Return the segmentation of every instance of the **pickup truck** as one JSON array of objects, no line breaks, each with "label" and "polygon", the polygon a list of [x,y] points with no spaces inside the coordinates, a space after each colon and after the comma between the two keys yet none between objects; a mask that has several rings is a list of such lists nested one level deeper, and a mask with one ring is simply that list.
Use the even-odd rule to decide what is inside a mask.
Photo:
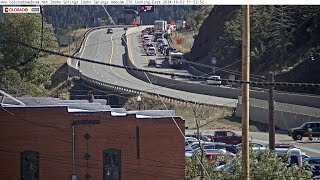
[{"label": "pickup truck", "polygon": [[[295,140],[302,140],[303,137],[316,137],[320,138],[320,122],[307,122],[303,124],[300,127],[292,128],[288,130],[288,135],[293,137],[292,138]],[[310,136],[311,135],[313,136]]]},{"label": "pickup truck", "polygon": [[235,145],[241,143],[242,141],[242,137],[239,135],[231,131],[216,131],[215,130],[214,135],[211,136],[211,141],[214,142],[222,142],[227,144],[231,144]]}]

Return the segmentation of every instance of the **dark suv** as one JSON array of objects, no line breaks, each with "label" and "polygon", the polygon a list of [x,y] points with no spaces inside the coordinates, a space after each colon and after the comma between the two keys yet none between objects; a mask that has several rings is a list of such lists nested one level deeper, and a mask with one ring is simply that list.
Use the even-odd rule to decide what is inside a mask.
[{"label": "dark suv", "polygon": [[307,122],[301,125],[301,126],[296,128],[292,128],[288,130],[288,134],[290,137],[291,135],[294,140],[302,140],[303,137],[309,137],[310,132],[313,138],[314,137],[320,137],[320,122]]}]

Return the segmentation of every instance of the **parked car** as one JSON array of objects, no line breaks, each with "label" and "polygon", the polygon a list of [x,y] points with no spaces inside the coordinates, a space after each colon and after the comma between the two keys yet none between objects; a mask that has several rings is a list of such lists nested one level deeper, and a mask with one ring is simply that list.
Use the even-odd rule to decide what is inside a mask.
[{"label": "parked car", "polygon": [[106,33],[109,34],[113,34],[113,30],[109,28],[109,30],[108,28]]},{"label": "parked car", "polygon": [[275,148],[296,148],[293,144],[279,143],[275,143]]},{"label": "parked car", "polygon": [[238,150],[236,145],[228,144],[227,143],[225,149],[229,152],[234,153],[232,154],[237,154],[239,150]]},{"label": "parked car", "polygon": [[[193,143],[198,142],[198,139],[197,139],[193,137],[185,137],[185,146],[186,146]],[[201,140],[200,140],[201,143],[205,142]]]},{"label": "parked car", "polygon": [[314,176],[320,176],[320,157],[312,157],[304,159],[305,162],[307,162],[307,166],[308,165],[312,167],[312,172]]},{"label": "parked car", "polygon": [[[200,140],[207,141],[208,142],[212,140],[208,137],[208,136],[200,134]],[[186,137],[193,137],[197,139],[198,139],[198,134],[196,133],[192,134],[186,134]]]},{"label": "parked car", "polygon": [[302,159],[310,158],[311,157],[304,152],[302,152]]},{"label": "parked car", "polygon": [[[249,141],[249,146],[250,148],[259,147],[259,148],[262,147],[267,147],[265,145],[260,143],[251,141],[250,143]],[[236,145],[232,145],[234,146],[236,150],[235,154],[239,153],[242,149],[242,143]],[[234,153],[233,151],[232,153]]]},{"label": "parked car", "polygon": [[[234,145],[232,144],[227,144],[226,146],[226,150],[234,154],[238,154],[241,151],[242,147],[242,143]],[[265,147],[265,145],[257,142],[251,142],[253,141],[249,142],[249,146],[250,148],[257,147]]]},{"label": "parked car", "polygon": [[156,51],[154,47],[148,47],[146,51],[147,55],[150,55],[148,56],[152,55],[156,55]]},{"label": "parked car", "polygon": [[[224,157],[222,156],[228,156],[232,158],[236,156],[235,154],[229,152],[224,149],[210,149],[212,150],[207,150],[205,151],[205,155],[209,163],[210,162],[215,162],[219,156],[222,157],[220,156]],[[226,163],[223,161],[218,163],[221,165]]]},{"label": "parked car", "polygon": [[[225,143],[215,142],[202,142],[201,145],[202,145],[204,150],[215,149],[225,149]],[[198,142],[193,142],[195,143],[190,144],[185,147],[185,151],[188,152],[196,152],[200,150],[200,147]]]},{"label": "parked car", "polygon": [[220,76],[209,76],[210,80],[208,80],[205,82],[209,85],[221,85],[221,81],[222,83]]},{"label": "parked car", "polygon": [[215,142],[222,142],[228,144],[240,144],[242,141],[242,137],[239,135],[231,131],[215,131],[214,135],[211,138],[212,141]]},{"label": "parked car", "polygon": [[320,137],[320,122],[307,122],[303,124],[300,127],[292,128],[288,130],[288,134],[290,137],[291,135],[294,140],[302,140],[303,137],[309,137],[310,133],[312,136],[313,137]]}]

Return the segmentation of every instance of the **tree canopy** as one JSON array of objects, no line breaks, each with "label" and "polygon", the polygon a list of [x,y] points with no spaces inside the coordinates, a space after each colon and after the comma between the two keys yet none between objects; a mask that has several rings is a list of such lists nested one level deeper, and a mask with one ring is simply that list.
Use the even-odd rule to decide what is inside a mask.
[{"label": "tree canopy", "polygon": [[5,17],[4,21],[0,24],[1,43],[0,50],[0,68],[1,72],[0,84],[0,88],[15,95],[29,95],[38,96],[45,95],[46,93],[45,87],[51,84],[50,77],[54,71],[50,62],[45,61],[45,59],[48,55],[31,49],[21,44],[20,42],[28,44],[37,47],[41,47],[41,43],[43,44],[43,48],[50,49],[56,48],[57,44],[52,25],[47,23],[44,19],[43,26],[43,37],[42,34],[42,18],[40,14],[10,14]]}]

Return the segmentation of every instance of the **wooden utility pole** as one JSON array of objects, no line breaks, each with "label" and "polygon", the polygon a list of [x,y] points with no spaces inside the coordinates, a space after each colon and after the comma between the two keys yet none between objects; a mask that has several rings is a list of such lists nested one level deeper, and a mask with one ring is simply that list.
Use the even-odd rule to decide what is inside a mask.
[{"label": "wooden utility pole", "polygon": [[197,131],[198,141],[201,152],[200,157],[200,166],[199,164],[200,170],[200,180],[203,180],[204,178],[204,168],[203,164],[204,154],[203,144],[202,146],[200,135],[201,136],[200,130],[199,127],[199,122],[198,115],[196,107],[196,103],[195,106],[193,110],[195,118]]},{"label": "wooden utility pole", "polygon": [[[274,110],[274,85],[269,84],[269,146],[270,150],[275,150],[275,127]],[[271,72],[270,71],[269,78],[269,83],[273,83],[274,81],[274,74]]]},{"label": "wooden utility pole", "polygon": [[[242,86],[242,180],[249,180],[250,178],[250,173],[249,175],[250,170],[249,161],[249,84],[247,83],[243,83]],[[242,29],[242,80],[246,82],[249,82],[250,78],[250,22],[249,5],[242,5],[243,22]]]}]

